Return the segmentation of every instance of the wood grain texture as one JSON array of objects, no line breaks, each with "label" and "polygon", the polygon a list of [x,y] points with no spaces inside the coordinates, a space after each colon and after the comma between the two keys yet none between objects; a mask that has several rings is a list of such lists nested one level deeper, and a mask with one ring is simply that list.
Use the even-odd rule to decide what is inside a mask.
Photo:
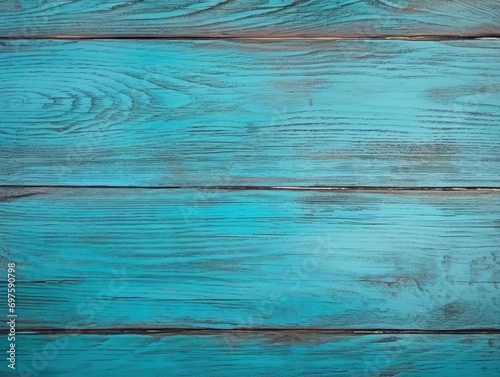
[{"label": "wood grain texture", "polygon": [[0,173],[3,184],[33,185],[244,186],[334,185],[405,186],[500,186],[500,45],[498,41],[415,42],[401,41],[289,41],[285,42],[163,41],[106,41],[3,41],[0,56],[1,113],[0,124]]},{"label": "wood grain texture", "polygon": [[493,194],[439,193],[335,193],[284,191],[225,191],[102,189],[52,189],[3,190],[0,208],[0,239],[2,260],[16,262],[19,283],[18,311],[22,318],[18,328],[26,328],[199,327],[225,328],[270,327],[465,329],[476,328],[499,328],[500,312],[498,298],[500,267],[498,256],[500,196]]},{"label": "wood grain texture", "polygon": [[130,1],[104,1],[100,0],[84,1],[59,0],[55,1],[31,0],[9,0],[0,2],[0,35],[16,36],[50,34],[63,35],[144,34],[178,36],[202,36],[206,37],[243,36],[249,37],[328,36],[355,37],[371,36],[456,35],[479,36],[487,34],[500,34],[500,11],[496,0],[452,0],[448,1],[422,0],[385,0],[381,1],[363,0],[313,0],[305,1],[283,0],[202,0],[180,0],[158,1],[152,0]]},{"label": "wood grain texture", "polygon": [[79,335],[69,336],[50,336],[22,335],[18,337],[19,351],[19,370],[26,376],[66,377],[80,375],[91,375],[97,377],[117,377],[148,376],[153,377],[198,375],[219,377],[252,376],[429,376],[497,377],[500,373],[500,362],[498,358],[500,339],[499,335],[464,335],[444,336],[428,335],[323,336],[296,335],[292,333],[281,336],[238,335],[224,336],[142,336],[136,335],[102,336]]}]

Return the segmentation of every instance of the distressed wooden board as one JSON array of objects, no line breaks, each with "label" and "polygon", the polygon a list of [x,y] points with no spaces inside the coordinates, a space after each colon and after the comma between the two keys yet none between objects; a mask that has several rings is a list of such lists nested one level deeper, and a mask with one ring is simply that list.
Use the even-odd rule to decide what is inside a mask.
[{"label": "distressed wooden board", "polygon": [[1,116],[0,121],[0,173],[3,184],[36,185],[214,186],[229,185],[283,186],[296,185],[450,186],[500,186],[500,41],[424,42],[394,41],[291,41],[282,42],[166,41],[8,41],[0,47]]},{"label": "distressed wooden board", "polygon": [[500,363],[499,359],[500,339],[499,335],[375,335],[365,336],[313,335],[289,333],[281,336],[243,335],[215,336],[92,335],[54,336],[24,335],[18,336],[18,370],[14,373],[5,372],[7,376],[23,372],[25,376],[64,376],[87,375],[98,377],[165,376],[190,376],[198,375],[219,377],[240,376],[432,376],[470,376],[495,377],[500,374]]},{"label": "distressed wooden board", "polygon": [[18,311],[21,317],[20,328],[32,328],[195,327],[236,328],[261,326],[343,328],[412,328],[423,329],[498,328],[500,315],[498,296],[500,265],[498,257],[500,204],[500,195],[464,193],[341,193],[309,191],[219,191],[116,189],[56,189],[4,190],[0,211],[0,239],[2,260],[18,263]]},{"label": "distressed wooden board", "polygon": [[55,34],[71,35],[146,34],[176,36],[202,36],[206,37],[235,36],[281,37],[286,36],[330,36],[353,37],[373,36],[454,35],[478,36],[500,32],[500,11],[496,0],[469,1],[465,0],[398,0],[384,1],[318,0],[304,1],[282,0],[230,0],[172,0],[159,2],[154,0],[132,1],[76,1],[8,0],[0,2],[0,34],[9,36]]}]

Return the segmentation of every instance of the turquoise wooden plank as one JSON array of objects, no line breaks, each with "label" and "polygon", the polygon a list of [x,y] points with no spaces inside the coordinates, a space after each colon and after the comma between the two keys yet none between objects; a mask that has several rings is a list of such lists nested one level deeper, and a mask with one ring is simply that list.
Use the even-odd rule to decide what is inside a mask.
[{"label": "turquoise wooden plank", "polygon": [[500,186],[500,50],[498,41],[412,42],[406,41],[299,41],[272,42],[176,41],[51,41],[3,41],[0,57],[1,112],[0,125],[1,184],[36,185],[241,186],[340,185],[411,186]]},{"label": "turquoise wooden plank", "polygon": [[0,4],[0,35],[15,35],[68,34],[72,35],[141,34],[218,37],[231,36],[275,37],[280,36],[337,36],[346,37],[373,36],[456,35],[479,36],[486,34],[498,34],[500,30],[500,16],[498,4],[495,0],[469,1],[465,0],[435,1],[408,0],[402,1],[382,1],[314,0],[308,1],[274,0],[269,1],[253,0],[242,0],[228,1],[216,0],[122,1],[117,0],[109,1],[96,0],[83,2],[66,0],[51,1],[33,0],[6,0]]},{"label": "turquoise wooden plank", "polygon": [[193,376],[198,375],[219,377],[240,376],[426,376],[472,376],[494,377],[500,375],[500,363],[499,359],[500,339],[499,335],[393,335],[349,336],[334,335],[320,336],[290,333],[282,336],[243,335],[219,336],[181,336],[129,335],[104,336],[94,335],[54,336],[24,335],[18,336],[17,371],[7,371],[4,376],[15,375],[21,371],[26,376],[76,376],[91,375],[96,377],[169,376]]},{"label": "turquoise wooden plank", "polygon": [[445,329],[499,328],[498,286],[500,267],[498,260],[500,196],[495,193],[451,193],[427,192],[397,193],[289,191],[219,191],[120,189],[40,189],[3,190],[0,208],[0,240],[2,261],[17,263],[19,328],[118,328],[199,327],[226,328],[257,327],[387,328]]}]

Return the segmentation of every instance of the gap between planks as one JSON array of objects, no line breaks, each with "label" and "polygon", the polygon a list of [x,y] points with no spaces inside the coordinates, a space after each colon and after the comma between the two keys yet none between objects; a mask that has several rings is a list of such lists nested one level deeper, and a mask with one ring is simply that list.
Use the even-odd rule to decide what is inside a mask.
[{"label": "gap between planks", "polygon": [[[18,329],[16,333],[23,334],[52,335],[62,334],[75,335],[122,335],[126,334],[145,335],[198,335],[263,335],[334,335],[355,336],[368,335],[400,335],[404,334],[411,335],[427,334],[432,335],[453,335],[476,334],[496,334],[500,335],[500,329],[492,328],[464,329],[440,330],[408,329],[347,329],[309,328],[305,327],[291,328],[240,328],[228,329],[206,328],[126,328],[78,329],[48,328],[34,328]],[[6,335],[9,330],[1,330],[0,335]]]},{"label": "gap between planks", "polygon": [[46,40],[50,39],[73,40],[93,40],[110,39],[133,40],[170,40],[174,41],[187,40],[216,40],[239,41],[286,41],[303,40],[307,41],[364,40],[393,40],[416,41],[437,41],[460,40],[496,40],[500,39],[500,34],[485,34],[479,35],[475,34],[471,35],[450,35],[446,34],[424,35],[410,35],[406,36],[394,35],[382,35],[354,36],[308,36],[304,37],[298,36],[278,36],[274,37],[270,36],[250,36],[246,37],[242,36],[212,35],[182,35],[180,36],[148,34],[122,34],[82,35],[67,35],[47,34],[45,35],[17,35],[13,36],[1,35],[0,40]]},{"label": "gap between planks", "polygon": [[500,187],[441,187],[419,186],[409,187],[387,186],[142,186],[138,185],[124,186],[98,185],[84,185],[80,186],[76,185],[0,185],[0,189],[97,189],[140,189],[163,190],[186,190],[190,189],[201,190],[242,191],[340,191],[375,192],[418,191],[458,192],[493,193],[500,192]]}]

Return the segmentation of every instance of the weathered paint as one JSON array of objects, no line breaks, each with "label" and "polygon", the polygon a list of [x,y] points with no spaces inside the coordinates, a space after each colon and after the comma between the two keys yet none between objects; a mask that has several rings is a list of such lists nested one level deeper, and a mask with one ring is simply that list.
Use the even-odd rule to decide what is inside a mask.
[{"label": "weathered paint", "polygon": [[499,328],[498,287],[500,265],[498,257],[500,197],[497,193],[451,192],[413,192],[397,193],[289,191],[225,191],[126,189],[69,189],[39,188],[2,190],[4,201],[0,204],[1,254],[5,260],[16,261],[22,286],[19,292],[20,328],[208,327],[223,328],[281,327],[441,329]]},{"label": "weathered paint", "polygon": [[[498,40],[465,40],[500,35],[497,1],[370,1],[213,0],[195,1],[68,1],[14,0],[0,3],[0,272],[8,262],[17,262],[17,374],[28,376],[270,376],[500,376],[498,287],[499,283],[500,48]],[[135,37],[130,40],[83,40],[84,38]],[[335,191],[314,191],[311,186],[336,186]],[[2,351],[9,349],[2,329]],[[162,37],[150,42],[137,37]],[[11,372],[2,364],[0,376]]]},{"label": "weathered paint", "polygon": [[308,185],[377,186],[498,186],[500,182],[500,51],[498,41],[413,42],[405,41],[295,41],[273,42],[175,41],[105,41],[8,41],[0,47],[1,116],[0,123],[1,183],[22,185],[211,186],[294,186]]},{"label": "weathered paint", "polygon": [[20,356],[24,372],[43,377],[72,377],[76,376],[119,377],[147,376],[151,377],[180,376],[190,377],[198,375],[218,377],[249,376],[396,376],[471,376],[494,377],[500,375],[500,362],[498,356],[500,341],[499,335],[397,335],[344,336],[332,335],[309,337],[298,333],[296,337],[279,336],[265,336],[257,334],[245,334],[193,336],[126,335],[101,336],[97,335],[57,335],[53,336],[33,335],[23,335],[19,336]]},{"label": "weathered paint", "polygon": [[311,0],[307,1],[279,0],[172,0],[165,1],[149,0],[134,1],[120,0],[107,1],[99,0],[74,1],[68,0],[47,1],[39,0],[8,0],[0,3],[0,35],[16,36],[47,35],[126,35],[135,34],[166,35],[172,37],[311,37],[324,36],[352,37],[393,36],[479,36],[500,34],[500,9],[496,0],[396,0],[386,1],[360,0],[356,1],[336,0]]}]

